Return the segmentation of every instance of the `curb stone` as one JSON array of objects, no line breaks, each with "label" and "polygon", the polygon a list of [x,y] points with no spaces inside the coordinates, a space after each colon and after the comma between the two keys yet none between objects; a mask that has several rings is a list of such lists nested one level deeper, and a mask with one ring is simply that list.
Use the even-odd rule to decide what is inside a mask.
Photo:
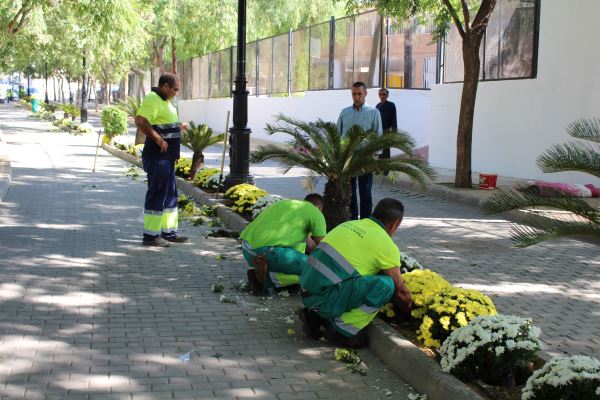
[{"label": "curb stone", "polygon": [[[426,357],[419,348],[392,329],[383,322],[376,319],[369,327],[370,349],[404,381],[415,388],[419,393],[426,394],[429,400],[485,400],[455,377],[442,371],[440,366],[434,361]],[[248,225],[247,221],[227,207],[187,181],[177,177],[177,185],[185,194],[194,197],[200,204],[216,206],[216,214],[227,226],[236,231],[240,232]],[[102,144],[102,148],[119,158],[139,166],[141,162],[137,158],[123,151]]]}]

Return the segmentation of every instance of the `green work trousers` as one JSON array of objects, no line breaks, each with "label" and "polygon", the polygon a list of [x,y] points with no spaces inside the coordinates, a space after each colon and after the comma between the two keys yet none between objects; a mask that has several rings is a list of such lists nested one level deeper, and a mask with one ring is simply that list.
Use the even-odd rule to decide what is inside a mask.
[{"label": "green work trousers", "polygon": [[308,256],[292,248],[272,246],[265,246],[254,249],[244,240],[242,247],[243,256],[247,262],[250,269],[254,269],[253,259],[259,255],[266,257],[268,265],[268,275],[264,286],[271,287],[280,288],[296,284],[299,284],[299,279],[306,264]]},{"label": "green work trousers", "polygon": [[388,302],[394,293],[395,287],[392,279],[388,276],[374,275],[372,276],[354,276],[331,286],[321,293],[307,295],[303,300],[305,306],[316,309],[321,317],[325,318],[338,331],[348,337],[352,337],[365,327],[373,320],[380,308]]}]

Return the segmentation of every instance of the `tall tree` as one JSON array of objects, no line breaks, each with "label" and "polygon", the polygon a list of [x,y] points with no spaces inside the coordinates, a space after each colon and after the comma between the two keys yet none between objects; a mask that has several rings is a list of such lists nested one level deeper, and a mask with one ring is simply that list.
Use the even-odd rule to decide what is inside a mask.
[{"label": "tall tree", "polygon": [[471,170],[472,138],[474,115],[480,68],[480,59],[479,54],[481,43],[491,15],[496,5],[496,0],[350,0],[346,0],[348,10],[353,11],[364,8],[375,7],[383,14],[403,20],[413,16],[433,15],[436,27],[436,38],[442,38],[451,24],[455,26],[462,40],[462,46],[464,70],[464,82],[462,92],[457,135],[457,149],[455,187],[468,188],[472,187]]}]

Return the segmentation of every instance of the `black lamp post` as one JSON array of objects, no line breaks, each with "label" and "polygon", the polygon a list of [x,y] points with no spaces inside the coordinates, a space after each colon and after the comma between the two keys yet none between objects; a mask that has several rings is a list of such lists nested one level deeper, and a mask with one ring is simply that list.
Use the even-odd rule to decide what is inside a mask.
[{"label": "black lamp post", "polygon": [[45,103],[48,104],[49,104],[48,93],[48,78],[47,65],[47,61],[45,64]]},{"label": "black lamp post", "polygon": [[84,53],[83,58],[83,71],[81,91],[81,101],[80,118],[82,123],[87,122],[88,113],[87,104],[87,99],[86,78],[87,74],[86,73],[86,57]]},{"label": "black lamp post", "polygon": [[248,117],[248,92],[246,89],[247,80],[245,74],[245,65],[246,61],[245,54],[246,28],[246,0],[238,0],[238,24],[237,47],[237,74],[235,82],[235,89],[233,92],[233,125],[230,129],[230,173],[226,177],[224,183],[225,188],[229,188],[238,184],[245,183],[253,183],[253,177],[249,172],[250,129],[247,125]]}]

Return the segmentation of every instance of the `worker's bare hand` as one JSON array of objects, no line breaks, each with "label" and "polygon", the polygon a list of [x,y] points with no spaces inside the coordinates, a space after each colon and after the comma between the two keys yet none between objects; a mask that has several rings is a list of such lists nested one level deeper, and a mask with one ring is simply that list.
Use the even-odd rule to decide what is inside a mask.
[{"label": "worker's bare hand", "polygon": [[186,123],[180,123],[180,129],[183,130],[188,130],[189,128],[188,124]]},{"label": "worker's bare hand", "polygon": [[406,287],[402,287],[398,292],[395,297],[395,302],[401,312],[405,317],[409,317],[411,312],[412,306],[412,299],[410,294]]},{"label": "worker's bare hand", "polygon": [[168,144],[165,140],[161,138],[159,142],[157,143],[160,148],[160,152],[163,153],[167,151],[168,149]]}]

